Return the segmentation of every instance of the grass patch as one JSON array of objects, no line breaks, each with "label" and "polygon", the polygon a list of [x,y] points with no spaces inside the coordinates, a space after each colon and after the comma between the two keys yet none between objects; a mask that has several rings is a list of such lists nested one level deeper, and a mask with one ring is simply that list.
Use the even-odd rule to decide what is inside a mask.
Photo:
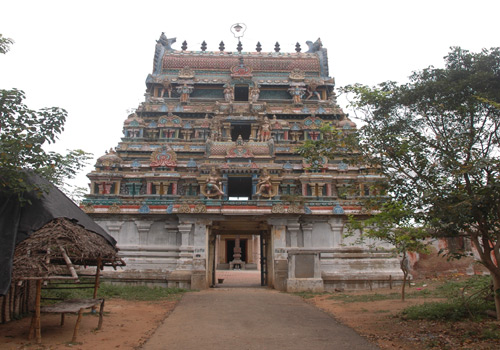
[{"label": "grass patch", "polygon": [[303,292],[294,292],[290,294],[292,294],[300,297],[304,299],[310,299],[320,295],[331,294],[327,292],[309,292],[305,291]]},{"label": "grass patch", "polygon": [[379,314],[382,313],[389,313],[392,311],[388,310],[377,310],[372,313],[375,313]]},{"label": "grass patch", "polygon": [[383,300],[387,300],[400,299],[402,294],[398,293],[382,294],[377,293],[373,294],[365,294],[353,295],[342,293],[338,293],[340,294],[335,294],[331,295],[328,299],[337,300],[342,301],[347,303],[356,302],[370,302]]},{"label": "grass patch", "polygon": [[115,297],[130,300],[162,300],[160,299],[176,300],[189,290],[178,288],[164,288],[158,287],[136,286],[120,286],[108,284],[105,284],[100,287],[99,293],[102,297],[111,298]]},{"label": "grass patch", "polygon": [[[395,292],[387,294],[381,294],[377,293],[373,294],[364,294],[352,295],[344,293],[334,294],[329,297],[329,299],[342,301],[347,303],[358,302],[369,302],[387,300],[401,300],[401,292]],[[420,290],[422,291],[408,292],[405,295],[405,299],[420,298],[426,298],[433,297],[433,293],[429,290]]]},{"label": "grass patch", "polygon": [[436,287],[434,291],[434,295],[438,297],[449,298],[455,298],[463,296],[471,295],[478,292],[482,290],[487,290],[490,285],[491,281],[490,276],[473,276],[467,279],[455,280],[450,280],[446,281],[442,284]]},{"label": "grass patch", "polygon": [[436,287],[431,294],[436,297],[446,299],[446,301],[440,302],[425,303],[421,305],[412,306],[407,308],[402,311],[402,317],[406,319],[421,320],[425,319],[430,320],[443,320],[456,321],[464,319],[481,319],[485,317],[486,310],[495,309],[494,301],[487,297],[492,294],[490,286],[491,280],[489,276],[474,276],[464,280],[450,280]]},{"label": "grass patch", "polygon": [[[161,300],[165,299],[170,300],[178,300],[187,289],[139,286],[123,285],[115,285],[107,283],[102,283],[98,291],[98,298],[104,298],[108,299],[115,298],[119,298],[127,300],[139,300],[146,301]],[[43,301],[45,305],[55,301],[51,299],[65,300],[66,299],[93,298],[93,289],[79,289],[77,284],[61,283],[59,284],[51,284],[51,287],[64,287],[64,289],[46,289],[42,290],[42,298],[49,298]]]},{"label": "grass patch", "polygon": [[454,301],[448,301],[446,302],[439,302],[425,303],[421,305],[411,306],[403,310],[401,314],[404,319],[419,320],[443,320],[456,321],[468,317],[467,309],[463,307],[462,303]]}]

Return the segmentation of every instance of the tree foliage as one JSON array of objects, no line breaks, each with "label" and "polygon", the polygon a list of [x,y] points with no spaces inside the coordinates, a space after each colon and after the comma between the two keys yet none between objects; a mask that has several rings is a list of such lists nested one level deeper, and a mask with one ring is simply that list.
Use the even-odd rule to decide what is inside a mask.
[{"label": "tree foliage", "polygon": [[497,313],[500,317],[500,215],[500,108],[500,48],[485,49],[475,54],[455,46],[445,58],[445,68],[430,67],[413,73],[408,83],[400,85],[394,82],[386,82],[374,87],[356,85],[344,87],[343,92],[354,96],[351,105],[360,112],[358,116],[365,124],[359,131],[360,151],[370,162],[380,167],[388,179],[392,195],[411,211],[412,221],[426,226],[434,236],[464,236],[470,238],[478,252],[482,263],[492,273],[497,291],[496,301]]},{"label": "tree foliage", "polygon": [[[27,181],[27,171],[37,173],[63,189],[69,189],[68,180],[74,178],[78,171],[84,167],[91,155],[81,150],[71,150],[65,155],[54,152],[45,151],[44,147],[56,141],[59,134],[63,131],[67,113],[64,109],[55,107],[42,109],[37,111],[29,109],[24,103],[25,95],[23,91],[14,89],[10,90],[0,90],[0,192],[14,194],[22,201],[24,193],[32,191],[40,195],[47,189],[39,188]],[[2,53],[8,51],[8,44],[13,42],[1,37],[0,49]]]},{"label": "tree foliage", "polygon": [[1,33],[0,36],[0,54],[4,54],[8,52],[10,48],[10,45],[14,43],[14,42],[12,39],[4,37]]}]

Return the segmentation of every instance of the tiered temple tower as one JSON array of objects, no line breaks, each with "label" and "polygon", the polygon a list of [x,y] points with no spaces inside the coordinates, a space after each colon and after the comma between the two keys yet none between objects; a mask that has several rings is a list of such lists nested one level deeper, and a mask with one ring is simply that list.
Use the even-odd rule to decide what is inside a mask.
[{"label": "tiered temple tower", "polygon": [[180,51],[172,48],[174,40],[162,34],[156,45],[152,72],[146,79],[145,101],[124,121],[122,142],[97,160],[94,171],[89,174],[90,191],[81,207],[115,238],[128,265],[126,269],[111,276],[119,278],[141,279],[173,286],[205,288],[216,283],[215,269],[233,268],[235,260],[239,268],[261,269],[262,283],[281,290],[319,290],[340,287],[353,288],[382,285],[401,278],[398,260],[382,250],[354,244],[356,238],[344,239],[343,232],[347,214],[366,215],[362,203],[366,197],[376,195],[379,181],[384,180],[377,171],[361,164],[354,166],[349,162],[352,155],[342,149],[331,159],[325,159],[313,170],[295,150],[304,140],[317,140],[327,136],[319,130],[326,122],[347,134],[357,127],[337,105],[334,89],[334,79],[329,77],[327,52],[319,39],[303,53],[298,43],[294,53],[282,53],[278,43],[273,52],[262,52],[259,43],[255,52],[244,52],[239,44],[237,52],[226,51],[222,42],[219,51],[206,51],[206,43],[197,51],[188,51],[185,41]]}]

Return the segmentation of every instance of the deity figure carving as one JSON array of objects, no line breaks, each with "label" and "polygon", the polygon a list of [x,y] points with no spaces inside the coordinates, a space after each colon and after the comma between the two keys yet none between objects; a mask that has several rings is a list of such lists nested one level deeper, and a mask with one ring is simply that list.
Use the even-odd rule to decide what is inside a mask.
[{"label": "deity figure carving", "polygon": [[177,91],[180,95],[180,102],[182,103],[186,103],[189,101],[189,97],[192,91],[193,91],[193,87],[192,86],[188,86],[187,83],[185,83],[181,86],[179,86],[177,87]]},{"label": "deity figure carving", "polygon": [[224,98],[226,102],[231,102],[234,98],[234,90],[231,86],[230,84],[227,84],[224,89]]},{"label": "deity figure carving", "polygon": [[216,169],[212,168],[211,172],[208,177],[207,177],[205,186],[201,186],[201,190],[202,194],[209,198],[216,197],[223,198],[221,197],[225,195],[221,188],[222,188],[222,183]]},{"label": "deity figure carving", "polygon": [[262,196],[262,197],[271,198],[275,196],[276,192],[273,188],[271,180],[271,177],[268,172],[267,168],[263,168],[258,182],[256,186],[257,188],[255,195],[259,197]]},{"label": "deity figure carving", "polygon": [[319,85],[317,82],[313,81],[309,83],[309,84],[307,87],[307,95],[306,100],[308,100],[315,95],[318,99],[319,100],[321,100],[321,96],[319,92],[318,93],[317,88]]},{"label": "deity figure carving", "polygon": [[222,137],[222,124],[219,116],[214,116],[211,121],[210,124],[210,137],[212,141],[221,141]]},{"label": "deity figure carving", "polygon": [[250,91],[250,101],[253,103],[258,101],[260,93],[260,90],[257,84],[256,86],[252,87]]},{"label": "deity figure carving", "polygon": [[266,115],[259,129],[258,133],[257,137],[258,136],[259,141],[264,142],[268,141],[271,137],[271,125],[267,117]]},{"label": "deity figure carving", "polygon": [[276,129],[278,129],[289,128],[290,126],[288,121],[284,120],[277,119],[277,117],[274,113],[272,120],[271,121],[271,128]]},{"label": "deity figure carving", "polygon": [[164,78],[161,82],[163,88],[162,92],[162,96],[160,97],[165,97],[165,93],[167,93],[169,98],[171,98],[172,89],[172,85],[169,79],[168,78]]},{"label": "deity figure carving", "polygon": [[272,184],[271,183],[271,178],[266,168],[262,168],[262,173],[257,184],[258,190],[255,194],[257,195],[261,195],[263,193],[269,194],[271,191]]},{"label": "deity figure carving", "polygon": [[293,86],[288,89],[288,92],[292,95],[294,104],[299,105],[297,104],[302,104],[302,97],[304,94],[305,90],[304,88],[297,85]]}]

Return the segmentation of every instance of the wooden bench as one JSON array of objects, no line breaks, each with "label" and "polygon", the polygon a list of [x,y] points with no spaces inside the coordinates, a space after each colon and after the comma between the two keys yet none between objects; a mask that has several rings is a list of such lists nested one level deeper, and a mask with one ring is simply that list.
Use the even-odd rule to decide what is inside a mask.
[{"label": "wooden bench", "polygon": [[[103,320],[104,299],[73,299],[69,300],[66,300],[56,304],[47,306],[40,307],[40,313],[61,313],[61,327],[64,323],[64,318],[66,313],[78,313],[78,316],[74,330],[73,337],[71,342],[76,342],[83,312],[86,309],[94,308],[100,305],[99,315],[99,319],[97,329],[101,329]],[[31,337],[32,331],[36,332],[37,323],[33,315],[29,333]]]}]

